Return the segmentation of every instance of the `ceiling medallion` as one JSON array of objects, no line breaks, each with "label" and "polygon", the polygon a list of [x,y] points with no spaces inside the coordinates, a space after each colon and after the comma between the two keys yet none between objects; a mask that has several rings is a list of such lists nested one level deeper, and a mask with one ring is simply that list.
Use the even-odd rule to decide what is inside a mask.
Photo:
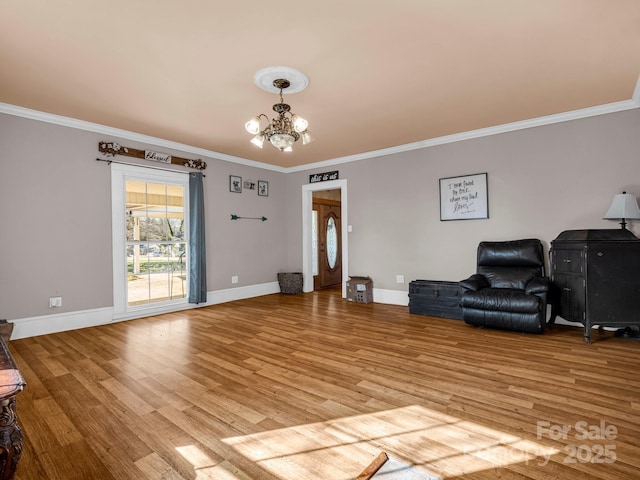
[{"label": "ceiling medallion", "polygon": [[[290,152],[294,143],[302,137],[303,145],[310,143],[313,139],[307,129],[308,123],[305,119],[296,114],[291,113],[291,106],[283,102],[283,93],[296,93],[305,89],[309,82],[306,76],[296,70],[286,67],[268,67],[257,72],[254,78],[256,85],[266,91],[273,93],[279,93],[280,102],[273,105],[272,109],[279,115],[270,121],[268,115],[260,114],[246,123],[245,128],[249,133],[255,135],[250,142],[261,149],[266,138],[274,147],[284,152]],[[262,129],[260,123],[263,117],[267,123],[266,127]]]},{"label": "ceiling medallion", "polygon": [[267,67],[257,71],[254,77],[254,83],[260,88],[270,93],[279,93],[279,88],[274,85],[274,81],[281,79],[288,80],[290,84],[285,94],[291,94],[298,93],[306,89],[309,83],[308,77],[300,71],[289,67],[277,66],[273,67]]}]

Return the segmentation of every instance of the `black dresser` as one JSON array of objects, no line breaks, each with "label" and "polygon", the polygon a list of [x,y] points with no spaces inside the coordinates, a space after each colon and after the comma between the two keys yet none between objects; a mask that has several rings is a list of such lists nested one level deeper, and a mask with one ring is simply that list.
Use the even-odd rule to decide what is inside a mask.
[{"label": "black dresser", "polygon": [[[640,324],[640,240],[627,230],[620,229],[608,230],[572,230],[562,232],[551,244],[550,256],[551,278],[556,288],[558,298],[556,300],[557,314],[566,320],[583,323],[585,343],[590,344],[590,331],[593,326],[606,327],[627,327]],[[556,320],[553,315],[551,321]]]},{"label": "black dresser", "polygon": [[454,319],[462,319],[462,310],[460,304],[462,290],[458,282],[426,280],[416,280],[409,283],[409,313]]}]

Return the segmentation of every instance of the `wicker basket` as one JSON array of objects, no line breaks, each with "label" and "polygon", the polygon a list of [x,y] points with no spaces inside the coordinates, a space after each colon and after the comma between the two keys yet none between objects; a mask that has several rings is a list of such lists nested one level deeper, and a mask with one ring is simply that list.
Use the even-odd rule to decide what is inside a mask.
[{"label": "wicker basket", "polygon": [[303,286],[303,277],[302,273],[297,272],[293,273],[290,272],[286,273],[279,273],[277,275],[281,293],[288,294],[297,294],[302,292]]}]

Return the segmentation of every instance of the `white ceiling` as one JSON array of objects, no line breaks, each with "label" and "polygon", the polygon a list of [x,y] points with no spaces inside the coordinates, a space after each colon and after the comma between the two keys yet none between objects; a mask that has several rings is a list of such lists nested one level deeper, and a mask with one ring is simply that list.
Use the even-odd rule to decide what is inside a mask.
[{"label": "white ceiling", "polygon": [[[281,3],[248,1],[190,0],[0,0],[0,102],[121,129],[232,156],[282,167],[298,166],[554,114],[631,100],[640,72],[640,0],[322,0]],[[311,82],[305,91],[284,97],[294,112],[306,117],[316,141],[304,147],[298,141],[292,153],[281,153],[266,143],[262,151],[251,145],[243,123],[260,112],[271,115],[278,96],[259,89],[252,83],[255,72],[267,66],[288,66],[304,72]]]}]

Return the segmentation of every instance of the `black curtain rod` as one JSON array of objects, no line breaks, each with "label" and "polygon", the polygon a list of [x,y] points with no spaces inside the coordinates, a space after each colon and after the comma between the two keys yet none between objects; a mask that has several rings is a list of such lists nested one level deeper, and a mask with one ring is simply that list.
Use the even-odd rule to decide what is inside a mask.
[{"label": "black curtain rod", "polygon": [[[166,171],[176,173],[186,174],[195,173],[195,172],[176,170],[157,166],[136,164],[136,163],[122,161],[118,160],[110,159],[96,158],[96,160],[101,162],[105,162],[109,164],[114,163],[126,165],[152,169]],[[202,177],[206,177],[205,173]]]}]

